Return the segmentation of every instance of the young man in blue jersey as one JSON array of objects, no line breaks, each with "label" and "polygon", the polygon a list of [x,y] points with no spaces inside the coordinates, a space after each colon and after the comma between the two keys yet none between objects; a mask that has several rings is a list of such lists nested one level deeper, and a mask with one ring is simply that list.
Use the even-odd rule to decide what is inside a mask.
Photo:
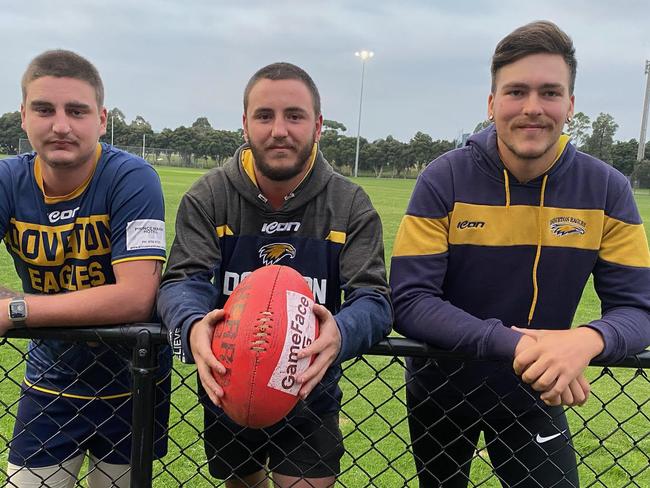
[{"label": "young man in blue jersey", "polygon": [[[158,309],[182,361],[196,363],[200,384],[200,394],[205,410],[205,447],[211,475],[226,480],[226,487],[268,486],[266,478],[271,476],[275,486],[324,488],[334,485],[343,452],[342,438],[338,423],[341,395],[338,385],[342,362],[363,352],[389,332],[393,317],[385,275],[381,221],[364,190],[334,172],[317,147],[322,123],[319,92],[310,76],[303,69],[288,63],[276,63],[260,69],[249,81],[244,94],[243,133],[247,141],[223,167],[213,169],[197,182],[181,200],[176,221],[176,235],[160,291]],[[302,357],[316,356],[311,366],[299,377],[301,402],[286,418],[274,426],[259,430],[242,428],[229,419],[219,407],[223,392],[211,374],[226,372],[210,350],[215,325],[224,316],[221,308],[240,280],[259,267],[275,263],[297,269],[312,287],[316,303],[314,310],[320,321],[320,337],[298,355]],[[247,375],[248,371],[235,371],[231,374]]]},{"label": "young man in blue jersey", "polygon": [[[150,320],[165,256],[164,205],[160,182],[154,170],[144,160],[97,141],[106,131],[107,112],[103,105],[104,91],[100,75],[90,62],[71,51],[47,51],[32,60],[22,78],[22,125],[35,151],[0,161],[0,233],[13,260],[25,294],[0,299],[0,335],[15,327],[55,327],[116,324]],[[129,486],[131,391],[128,352],[119,353],[119,347],[49,339],[31,341],[9,456],[7,486],[28,487],[73,487],[86,452],[90,459],[88,487]],[[157,413],[159,437],[168,415],[169,402],[161,399]],[[159,395],[169,388],[169,354],[165,366],[161,368]],[[163,455],[167,447],[164,436],[156,445],[156,454]]]},{"label": "young man in blue jersey", "polygon": [[[479,435],[483,432],[492,467],[504,486],[579,487],[576,459],[562,405],[581,405],[587,400],[590,386],[582,374],[591,360],[616,361],[643,350],[650,342],[650,256],[643,226],[627,179],[609,165],[577,150],[561,131],[574,112],[575,52],[571,39],[553,23],[540,20],[515,30],[498,44],[492,60],[492,88],[488,100],[488,116],[495,124],[470,138],[466,146],[443,155],[428,166],[419,178],[397,236],[390,270],[397,330],[409,337],[483,361],[422,360],[409,358],[407,370],[407,397],[410,429],[420,486],[466,487]],[[602,317],[571,329],[573,317],[590,273],[602,304]]]}]

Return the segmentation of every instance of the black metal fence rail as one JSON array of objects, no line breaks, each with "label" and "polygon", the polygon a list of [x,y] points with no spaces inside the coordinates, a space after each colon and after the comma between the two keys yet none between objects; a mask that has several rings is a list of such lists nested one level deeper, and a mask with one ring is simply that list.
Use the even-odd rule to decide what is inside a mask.
[{"label": "black metal fence rail", "polygon": [[[51,339],[105,344],[130,350],[133,406],[130,480],[133,487],[166,486],[213,486],[219,482],[210,477],[202,447],[202,425],[196,425],[202,410],[196,398],[194,367],[174,363],[171,401],[172,417],[168,428],[170,451],[162,460],[154,462],[154,418],[156,375],[159,349],[168,344],[167,334],[159,324],[133,324],[98,328],[46,328],[11,330],[0,341],[0,442],[1,467],[5,464],[18,397],[5,391],[16,391],[22,381],[25,344],[19,339]],[[466,360],[463,355],[439,350],[419,342],[401,338],[388,338],[378,344],[362,358],[346,363],[341,381],[344,394],[341,420],[346,450],[338,483],[343,486],[417,486],[417,473],[413,465],[405,404],[404,357],[422,358],[427,361]],[[650,486],[650,381],[645,370],[650,369],[650,350],[613,364],[592,362],[589,377],[594,386],[589,410],[567,409],[574,423],[573,434],[581,475],[581,486]],[[468,479],[469,486],[499,486],[482,443],[475,454],[471,475]],[[615,374],[611,368],[628,368],[623,374]],[[504,372],[511,366],[503,364]]]}]

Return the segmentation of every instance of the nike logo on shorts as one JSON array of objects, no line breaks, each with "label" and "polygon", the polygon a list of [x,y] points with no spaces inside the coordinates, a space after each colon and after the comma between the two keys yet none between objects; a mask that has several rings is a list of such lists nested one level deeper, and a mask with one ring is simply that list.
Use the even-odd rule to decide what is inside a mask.
[{"label": "nike logo on shorts", "polygon": [[566,429],[561,432],[553,435],[547,436],[542,436],[538,433],[535,438],[536,442],[540,444],[542,444],[558,437],[567,431],[566,430]]}]

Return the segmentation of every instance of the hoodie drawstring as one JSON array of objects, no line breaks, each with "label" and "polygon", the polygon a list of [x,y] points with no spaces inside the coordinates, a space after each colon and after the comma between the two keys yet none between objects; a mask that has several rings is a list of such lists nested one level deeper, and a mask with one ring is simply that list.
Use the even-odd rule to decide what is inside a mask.
[{"label": "hoodie drawstring", "polygon": [[[536,251],[532,272],[533,292],[533,297],[528,316],[528,326],[532,322],[538,298],[538,285],[537,274],[538,266],[541,254],[542,242],[542,229],[543,225],[542,221],[543,217],[544,199],[548,175],[545,175],[542,182],[540,198],[540,203],[538,209],[538,231]],[[509,177],[507,170],[503,170],[504,177],[505,197],[505,208],[509,210],[511,199],[510,200]]]},{"label": "hoodie drawstring", "polygon": [[531,324],[537,303],[538,293],[538,287],[537,274],[538,266],[541,254],[542,242],[542,230],[543,226],[542,223],[545,191],[548,178],[548,175],[545,175],[542,182],[540,198],[540,202],[538,210],[538,234],[536,254],[535,257],[532,274],[533,282],[533,297],[528,317],[528,325]]}]

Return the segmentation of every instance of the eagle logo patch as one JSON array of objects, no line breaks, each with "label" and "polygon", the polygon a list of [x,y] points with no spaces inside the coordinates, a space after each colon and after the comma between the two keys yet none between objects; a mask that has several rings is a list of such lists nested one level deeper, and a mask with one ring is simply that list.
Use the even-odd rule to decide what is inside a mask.
[{"label": "eagle logo patch", "polygon": [[558,217],[550,220],[550,227],[552,234],[560,237],[572,234],[584,235],[586,232],[586,222],[573,217]]},{"label": "eagle logo patch", "polygon": [[270,265],[275,264],[285,257],[294,258],[296,254],[296,250],[294,246],[287,243],[273,243],[262,246],[259,250],[259,255],[264,265]]}]

